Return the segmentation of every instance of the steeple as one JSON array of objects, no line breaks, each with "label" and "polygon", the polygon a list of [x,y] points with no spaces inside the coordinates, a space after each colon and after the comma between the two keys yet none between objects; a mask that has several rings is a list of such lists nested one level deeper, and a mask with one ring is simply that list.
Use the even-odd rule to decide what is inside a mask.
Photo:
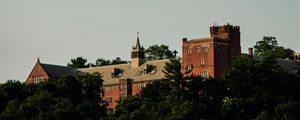
[{"label": "steeple", "polygon": [[135,46],[134,45],[132,49],[135,50],[144,50],[143,46],[140,45],[139,34],[139,32],[137,32],[137,38]]},{"label": "steeple", "polygon": [[132,61],[131,63],[131,67],[139,67],[142,63],[143,65],[144,61],[145,55],[143,46],[141,46],[139,38],[139,33],[136,34],[138,34],[136,42],[137,43],[133,46],[131,54]]},{"label": "steeple", "polygon": [[37,61],[37,63],[40,63],[40,60],[38,56]]}]

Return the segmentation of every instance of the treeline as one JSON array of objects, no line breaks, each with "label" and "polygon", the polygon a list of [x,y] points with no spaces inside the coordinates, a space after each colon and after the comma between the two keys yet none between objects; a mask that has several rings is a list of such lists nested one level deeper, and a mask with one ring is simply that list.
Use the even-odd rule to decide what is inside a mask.
[{"label": "treeline", "polygon": [[102,85],[103,80],[99,74],[88,74],[76,77],[68,75],[63,76],[57,79],[51,79],[47,82],[42,83],[38,84],[27,84],[21,83],[17,81],[10,80],[5,83],[0,85],[0,120],[19,120],[17,119],[27,120],[74,120],[91,119],[96,120],[106,116],[106,111],[105,104],[103,104],[101,96],[102,90],[100,89]]},{"label": "treeline", "polygon": [[276,59],[267,58],[261,61],[256,61],[250,58],[240,58],[239,60],[235,61],[230,69],[225,73],[223,78],[217,79],[210,78],[206,79],[199,76],[193,76],[185,77],[180,74],[180,62],[172,59],[171,62],[166,65],[166,80],[156,81],[144,88],[141,93],[135,96],[132,96],[125,100],[119,102],[114,114],[111,117],[118,120],[201,120],[199,119],[208,120],[300,120],[300,97],[298,93],[300,92],[300,81],[299,76],[287,72],[276,64]]},{"label": "treeline", "polygon": [[[165,75],[165,79],[156,81],[146,86],[140,93],[135,96],[128,96],[126,100],[119,101],[114,113],[107,112],[106,105],[102,100],[102,82],[101,75],[97,74],[89,74],[78,76],[65,75],[60,78],[52,79],[45,83],[35,84],[26,84],[16,81],[10,80],[3,84],[0,84],[0,120],[22,119],[26,120],[33,119],[50,120],[73,119],[77,120],[86,119],[96,120],[100,119],[115,120],[197,120],[201,119],[206,120],[300,120],[300,96],[297,94],[300,93],[300,75],[290,74],[285,70],[278,66],[276,58],[285,58],[291,56],[291,50],[278,46],[276,39],[265,36],[255,48],[256,54],[264,56],[264,59],[257,61],[248,57],[242,57],[234,61],[231,66],[224,74],[223,78],[203,78],[199,76],[186,76],[181,73],[181,64],[179,59],[174,59],[174,56],[151,57],[146,59],[159,59],[170,58],[170,62],[166,63],[164,70]],[[286,51],[283,57],[274,51]],[[83,62],[73,62],[77,64],[86,63],[83,58]],[[269,50],[270,46],[273,50]],[[271,42],[275,44],[268,44]]]},{"label": "treeline", "polygon": [[[123,60],[119,57],[114,58],[116,59],[111,60],[102,58],[98,58],[95,62],[96,63],[88,63],[87,59],[86,59],[82,57],[76,57],[78,58],[71,59],[69,63],[67,63],[67,66],[76,68],[80,68],[95,67],[109,65],[124,64],[129,63],[131,62],[127,60]],[[174,58],[175,56],[171,50],[169,50],[169,47],[165,45],[159,45],[155,44],[155,45],[150,46],[144,51],[145,53],[145,60],[148,61],[157,60]]]},{"label": "treeline", "polygon": [[57,79],[52,79],[45,83],[36,84],[26,84],[15,81],[8,81],[0,86],[0,117],[2,120],[21,119],[40,119],[44,120],[51,119],[89,119],[96,120],[100,119],[117,120],[195,120],[203,119],[216,120],[278,120],[296,120],[300,119],[300,97],[298,94],[300,91],[300,75],[291,74],[286,71],[276,64],[276,60],[271,58],[266,58],[260,61],[256,61],[250,58],[246,57],[239,59],[233,63],[231,68],[219,79],[207,78],[203,78],[199,76],[185,76],[181,74],[181,65],[179,59],[171,59],[166,65],[164,70],[166,79],[159,80],[147,85],[140,93],[135,96],[128,96],[126,100],[119,101],[114,113],[108,114],[106,106],[102,100],[102,82],[101,75],[97,74],[92,75],[88,74],[76,77],[67,75]]}]

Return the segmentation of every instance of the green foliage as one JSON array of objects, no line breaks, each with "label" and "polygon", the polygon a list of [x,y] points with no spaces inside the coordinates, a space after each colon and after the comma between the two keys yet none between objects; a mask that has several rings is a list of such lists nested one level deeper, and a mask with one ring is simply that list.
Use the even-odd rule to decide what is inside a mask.
[{"label": "green foliage", "polygon": [[98,58],[95,63],[96,64],[92,64],[90,65],[94,67],[99,66],[111,65],[120,64],[125,64],[129,62],[124,60],[123,61],[120,57],[116,57],[116,58],[111,61],[112,60],[106,60],[102,58]]},{"label": "green foliage", "polygon": [[172,52],[173,51],[170,51],[168,46],[164,45],[160,45],[160,46],[156,44],[157,45],[148,46],[150,47],[145,50],[146,59],[150,61],[153,60],[169,59],[174,58],[174,56]]},{"label": "green foliage", "polygon": [[67,66],[77,68],[85,68],[90,66],[91,65],[87,63],[87,59],[86,59],[82,57],[78,57],[74,59],[71,59],[71,63],[68,63]]},{"label": "green foliage", "polygon": [[170,60],[170,61],[165,63],[164,69],[163,71],[165,74],[165,78],[167,79],[175,82],[175,86],[178,88],[182,85],[184,81],[183,76],[181,73],[181,65],[179,57],[178,59],[173,58],[171,59]]},{"label": "green foliage", "polygon": [[120,64],[128,63],[128,62],[120,59],[120,57],[116,57],[116,59],[112,60],[111,65]]},{"label": "green foliage", "polygon": [[300,99],[298,95],[300,86],[300,82],[298,77],[292,74],[287,73],[286,71],[278,66],[275,60],[267,57],[267,58],[260,61],[255,61],[249,58],[242,58],[238,59],[233,63],[231,68],[225,73],[223,79],[205,79],[199,76],[184,76],[180,74],[180,63],[176,60],[172,59],[169,63],[166,64],[164,71],[166,75],[166,79],[152,82],[153,83],[147,85],[138,95],[128,97],[128,99],[120,101],[115,112],[111,117],[111,119],[123,120],[127,119],[134,120],[163,120],[167,119],[174,120],[191,120],[208,119],[241,120],[239,119],[248,120],[252,119],[263,120],[271,119],[276,120],[296,120],[300,118],[298,114],[300,109],[299,104]]},{"label": "green foliage", "polygon": [[106,110],[104,105],[102,105],[102,99],[100,95],[102,92],[102,88],[101,90],[103,80],[101,79],[101,75],[97,74],[87,74],[80,76],[76,77],[67,75],[57,79],[51,79],[45,83],[24,85],[17,81],[9,81],[4,84],[0,85],[0,93],[1,101],[0,118],[5,120],[18,119],[26,119],[56,120],[69,119],[74,120],[89,119],[96,120],[101,118],[106,120]]},{"label": "green foliage", "polygon": [[291,58],[293,55],[294,51],[289,48],[285,48],[281,46],[279,46],[275,37],[268,37],[264,36],[262,40],[257,42],[255,46],[254,47],[254,54],[266,57],[283,58]]},{"label": "green foliage", "polygon": [[110,60],[106,60],[102,58],[98,58],[96,61],[94,66],[101,66],[110,65],[111,63],[111,61]]}]

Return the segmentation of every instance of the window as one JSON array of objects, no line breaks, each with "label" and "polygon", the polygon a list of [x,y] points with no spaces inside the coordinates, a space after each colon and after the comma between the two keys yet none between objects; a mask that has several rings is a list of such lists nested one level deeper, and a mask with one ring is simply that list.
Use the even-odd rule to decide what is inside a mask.
[{"label": "window", "polygon": [[44,81],[44,77],[42,76],[33,76],[33,83],[36,84],[37,84]]},{"label": "window", "polygon": [[187,66],[187,71],[191,71],[192,69],[192,65],[190,64],[188,65]]},{"label": "window", "polygon": [[201,49],[200,48],[196,48],[196,53],[200,53]]},{"label": "window", "polygon": [[120,84],[119,87],[120,90],[124,90],[127,89],[127,84]]},{"label": "window", "polygon": [[208,46],[205,46],[204,48],[204,52],[207,53],[208,53]]},{"label": "window", "polygon": [[209,76],[208,71],[203,71],[199,73],[201,74],[200,75],[205,78],[208,78]]},{"label": "window", "polygon": [[202,57],[200,60],[200,65],[204,65],[205,63],[204,59]]},{"label": "window", "polygon": [[122,100],[126,99],[127,98],[127,94],[120,94],[119,99]]},{"label": "window", "polygon": [[150,73],[152,75],[156,73],[157,69],[153,69]]},{"label": "window", "polygon": [[111,104],[112,102],[112,97],[108,97],[103,100],[108,104]]},{"label": "window", "polygon": [[104,88],[106,93],[107,92],[112,91],[112,86],[105,86]]},{"label": "window", "polygon": [[145,82],[139,82],[138,84],[137,82],[137,87],[140,88],[142,88],[146,86]]},{"label": "window", "polygon": [[191,49],[188,49],[187,53],[188,55],[192,53]]}]

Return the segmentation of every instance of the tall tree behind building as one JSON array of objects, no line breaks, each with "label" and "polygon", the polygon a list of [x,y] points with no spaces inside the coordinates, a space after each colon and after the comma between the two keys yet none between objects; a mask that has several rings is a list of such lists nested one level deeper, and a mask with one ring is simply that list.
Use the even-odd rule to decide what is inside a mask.
[{"label": "tall tree behind building", "polygon": [[257,41],[255,46],[254,47],[254,54],[257,55],[266,57],[283,58],[292,58],[294,52],[293,50],[289,48],[285,48],[281,46],[279,46],[277,41],[276,38],[277,37],[268,36],[264,36],[261,41]]},{"label": "tall tree behind building", "polygon": [[167,59],[174,58],[174,56],[172,52],[173,51],[170,51],[168,46],[164,45],[160,45],[154,44],[156,45],[148,46],[150,47],[145,50],[146,58],[146,59],[150,61],[152,60],[156,60]]}]

